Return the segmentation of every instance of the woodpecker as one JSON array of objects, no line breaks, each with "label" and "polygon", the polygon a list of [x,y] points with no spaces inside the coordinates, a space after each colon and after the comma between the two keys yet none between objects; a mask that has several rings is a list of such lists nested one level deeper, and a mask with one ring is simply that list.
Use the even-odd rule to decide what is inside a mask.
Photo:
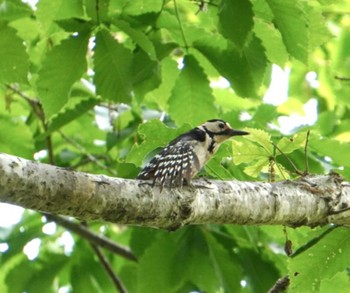
[{"label": "woodpecker", "polygon": [[212,119],[202,124],[179,136],[173,140],[150,161],[141,171],[137,177],[140,180],[153,180],[152,185],[153,187],[157,181],[160,185],[161,191],[166,183],[171,188],[174,186],[181,187],[185,184],[189,185],[192,178],[203,168],[206,163],[215,153],[218,149],[221,143],[233,136],[242,135],[248,135],[248,132],[232,129],[229,123],[219,119]]}]

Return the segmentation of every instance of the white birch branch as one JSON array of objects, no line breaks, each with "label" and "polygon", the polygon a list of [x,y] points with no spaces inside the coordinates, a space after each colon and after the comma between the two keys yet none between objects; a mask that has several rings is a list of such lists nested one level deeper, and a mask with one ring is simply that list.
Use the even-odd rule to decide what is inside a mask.
[{"label": "white birch branch", "polygon": [[82,220],[102,220],[122,224],[129,224],[171,229],[175,229],[187,224],[247,224],[251,225],[268,224],[272,225],[281,224],[295,227],[303,225],[314,226],[330,223],[350,225],[350,213],[347,209],[350,205],[350,183],[345,182],[338,174],[310,176],[294,181],[286,181],[274,183],[227,181],[213,181],[209,183],[203,180],[195,180],[192,187],[175,188],[171,190],[164,188],[161,194],[158,187],[153,188],[144,182],[71,171],[66,169],[30,161],[17,157],[0,153],[0,202],[13,204],[38,211],[60,215],[72,216]]}]

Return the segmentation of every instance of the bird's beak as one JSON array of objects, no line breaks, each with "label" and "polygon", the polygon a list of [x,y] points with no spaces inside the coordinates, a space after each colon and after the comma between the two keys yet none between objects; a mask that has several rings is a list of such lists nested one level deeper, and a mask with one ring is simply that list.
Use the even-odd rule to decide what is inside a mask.
[{"label": "bird's beak", "polygon": [[232,129],[226,129],[225,131],[228,136],[234,136],[249,135],[250,133],[245,131]]}]

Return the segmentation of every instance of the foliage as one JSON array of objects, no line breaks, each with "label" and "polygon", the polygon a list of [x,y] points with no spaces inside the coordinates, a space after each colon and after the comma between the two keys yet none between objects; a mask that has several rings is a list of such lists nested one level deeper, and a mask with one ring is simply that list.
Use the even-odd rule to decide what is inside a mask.
[{"label": "foliage", "polygon": [[[205,168],[206,176],[223,179],[258,180],[277,180],[295,177],[295,171],[281,151],[303,172],[323,173],[333,169],[350,179],[350,160],[348,146],[350,139],[350,25],[348,1],[222,0],[203,1],[199,0],[41,0],[33,7],[19,0],[0,0],[0,151],[31,159],[92,173],[100,173],[134,179],[142,162],[175,136],[208,119],[219,117],[229,122],[236,128],[249,130],[252,135],[224,144]],[[347,228],[328,227],[288,229],[286,235],[281,227],[216,226],[188,227],[172,232],[136,227],[121,227],[107,223],[90,223],[90,229],[132,249],[138,262],[104,251],[115,272],[130,292],[266,292],[281,277],[289,273],[291,280],[290,292],[342,292],[349,284],[349,264],[344,256],[349,254],[349,232]],[[9,227],[0,227],[0,292],[112,292],[114,287],[87,241],[55,224],[52,232],[46,232],[49,224],[41,214],[25,211],[20,222]],[[281,76],[276,75],[278,65],[288,77],[288,98],[282,88],[269,86]],[[287,239],[291,240],[296,253],[288,258],[282,250]],[[26,253],[36,243],[41,249],[30,261]],[[274,104],[269,103],[267,97],[274,94]],[[72,248],[67,243],[67,239],[72,239]]]}]

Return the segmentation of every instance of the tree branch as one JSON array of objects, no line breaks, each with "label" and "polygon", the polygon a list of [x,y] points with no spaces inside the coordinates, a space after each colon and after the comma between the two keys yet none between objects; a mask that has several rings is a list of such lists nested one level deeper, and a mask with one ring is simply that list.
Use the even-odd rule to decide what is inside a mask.
[{"label": "tree branch", "polygon": [[5,154],[0,154],[0,201],[39,211],[76,217],[81,220],[102,220],[122,224],[129,224],[171,229],[175,229],[187,224],[206,224],[210,223],[225,224],[245,224],[254,225],[261,224],[297,226],[306,225],[311,227],[328,223],[343,224],[350,225],[350,183],[345,181],[337,174],[310,176],[304,177],[296,181],[285,181],[274,183],[227,181],[214,181],[208,182],[201,180],[193,181],[194,187],[175,188],[171,190],[165,188],[161,193],[157,187],[153,188],[145,182],[77,172],[31,161]]},{"label": "tree branch", "polygon": [[80,224],[75,223],[63,217],[50,214],[44,213],[45,217],[50,221],[53,221],[60,225],[64,227],[68,230],[73,232],[92,243],[93,244],[106,249],[113,253],[117,254],[125,258],[133,261],[137,261],[137,258],[129,248],[119,245],[111,240],[101,235],[96,234],[87,227]]}]

